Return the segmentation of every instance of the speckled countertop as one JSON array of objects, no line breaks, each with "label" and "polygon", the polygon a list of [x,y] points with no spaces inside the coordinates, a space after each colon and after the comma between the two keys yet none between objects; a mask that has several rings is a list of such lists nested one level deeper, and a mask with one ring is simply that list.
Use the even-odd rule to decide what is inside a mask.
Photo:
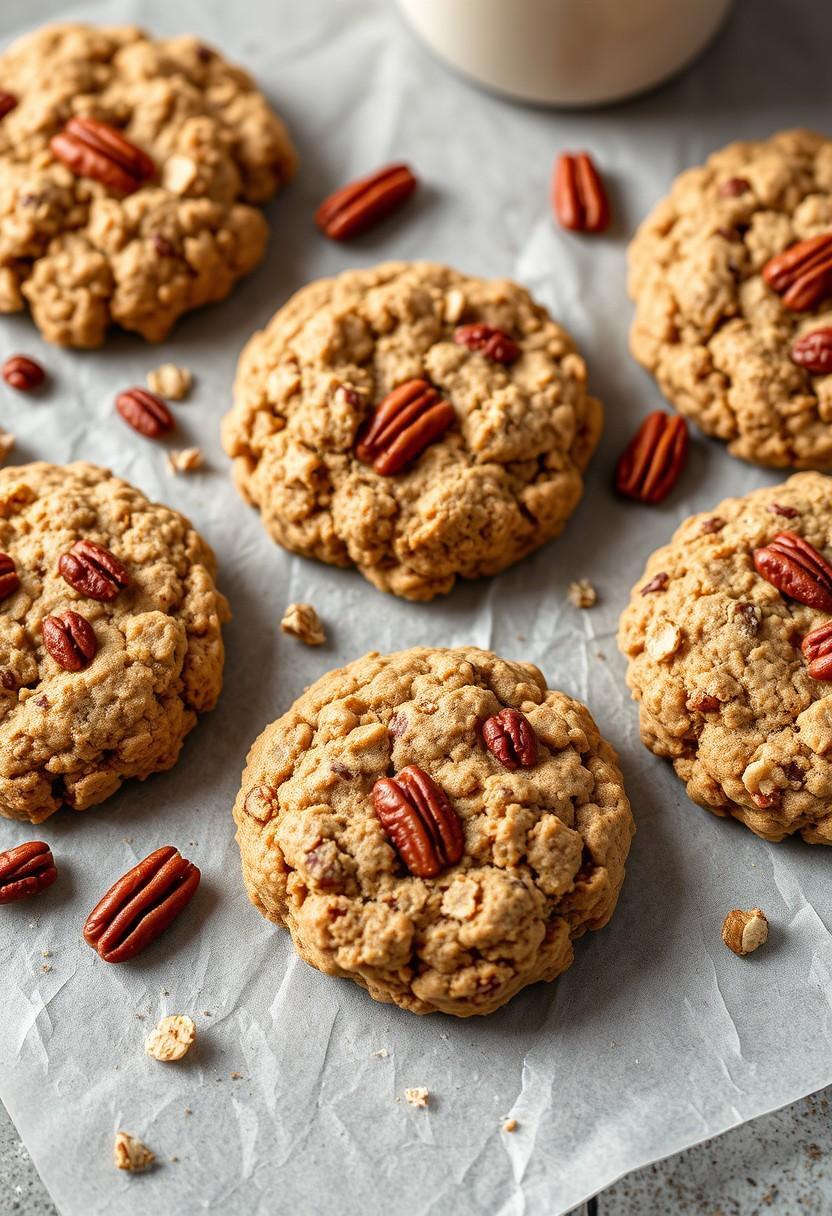
[{"label": "speckled countertop", "polygon": [[[596,1216],[666,1216],[678,1213],[688,1216],[786,1216],[832,1214],[832,1086],[817,1094],[737,1128],[721,1136],[625,1177],[597,1198]],[[4,1216],[58,1216],[55,1209],[4,1108],[0,1104],[0,1213]]]}]

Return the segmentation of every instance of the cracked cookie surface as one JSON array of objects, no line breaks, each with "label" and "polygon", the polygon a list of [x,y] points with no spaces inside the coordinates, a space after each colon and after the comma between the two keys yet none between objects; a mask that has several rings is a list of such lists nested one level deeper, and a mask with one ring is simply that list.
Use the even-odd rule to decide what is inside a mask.
[{"label": "cracked cookie surface", "polygon": [[[0,312],[19,311],[27,301],[37,325],[49,342],[76,347],[99,347],[113,323],[153,341],[162,341],[182,313],[228,296],[235,282],[260,262],[267,239],[267,224],[259,208],[295,170],[295,153],[284,126],[246,73],[191,36],[154,40],[133,26],[103,27],[65,24],[48,26],[18,40],[0,56],[0,83],[18,102],[0,121]],[[122,196],[89,177],[76,176],[50,149],[50,140],[75,116],[91,117],[110,124],[155,161],[156,174],[133,193]]]},{"label": "cracked cookie surface", "polygon": [[763,465],[802,468],[832,465],[832,376],[813,375],[790,360],[793,340],[832,321],[832,297],[822,301],[809,312],[791,312],[762,279],[764,264],[795,242],[832,230],[832,141],[810,131],[784,131],[764,141],[734,143],[710,156],[705,164],[682,173],[640,228],[629,249],[629,289],[637,307],[630,337],[631,352],[654,376],[666,397],[706,433],[726,441],[732,455]]},{"label": "cracked cookie surface", "polygon": [[[244,498],[259,509],[267,532],[287,549],[340,566],[355,566],[377,587],[409,599],[426,600],[450,590],[456,578],[495,574],[559,533],[582,495],[582,474],[601,434],[601,404],[586,392],[586,365],[568,336],[521,287],[507,280],[484,281],[436,264],[392,262],[313,283],[298,292],[246,346],[237,369],[234,407],[223,422],[223,442],[234,461],[235,482]],[[401,473],[383,477],[355,456],[356,436],[368,417],[390,391],[414,378],[427,379],[454,408],[456,422]],[[456,326],[477,323],[500,327],[520,346],[520,357],[506,366],[453,341]]]},{"label": "cracked cookie surface", "polygon": [[620,622],[619,647],[629,660],[627,681],[640,707],[641,739],[656,754],[670,759],[693,801],[721,816],[733,816],[763,838],[776,842],[796,832],[811,843],[832,844],[832,684],[810,678],[801,649],[802,637],[828,619],[827,614],[787,598],[755,570],[752,553],[787,529],[810,541],[828,560],[832,554],[832,478],[808,471],[794,475],[784,484],[723,501],[712,511],[692,516],[681,525],[669,544],[652,555]]},{"label": "cracked cookie surface", "polygon": [[[80,811],[111,796],[128,777],[142,778],[172,766],[199,713],[212,709],[221,689],[223,660],[221,625],[229,616],[226,602],[215,586],[214,554],[185,518],[172,509],[150,502],[142,493],[104,469],[82,462],[60,467],[40,462],[0,470],[0,549],[14,560],[21,587],[0,603],[0,815],[40,823],[64,804]],[[58,572],[58,559],[82,538],[106,547],[126,567],[130,580],[109,603],[95,600],[72,588]],[[96,634],[97,654],[83,671],[66,671],[45,649],[40,631],[44,618],[70,609],[83,615]]]},{"label": "cracked cookie surface", "polygon": [[[289,929],[299,955],[322,972],[355,980],[375,998],[420,1013],[439,1010],[460,1016],[492,1012],[528,984],[555,978],[573,962],[573,939],[608,922],[617,901],[634,825],[614,750],[599,734],[585,706],[549,688],[532,664],[508,662],[485,650],[416,648],[387,656],[372,653],[319,679],[285,715],[267,727],[252,747],[234,809],[245,883],[252,902],[264,916]],[[435,877],[419,878],[406,871],[374,812],[371,794],[375,781],[413,763],[419,766],[443,789],[463,825],[465,844],[462,860]],[[484,720],[507,705],[523,711],[537,736],[538,752],[535,766],[508,771],[485,746],[480,732]]]}]

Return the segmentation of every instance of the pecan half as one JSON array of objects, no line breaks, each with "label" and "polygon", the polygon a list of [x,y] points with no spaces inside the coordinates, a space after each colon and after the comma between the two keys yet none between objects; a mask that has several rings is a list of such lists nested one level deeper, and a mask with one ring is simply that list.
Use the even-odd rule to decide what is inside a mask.
[{"label": "pecan half", "polygon": [[165,846],[147,856],[113,885],[87,918],[83,932],[84,938],[98,953],[105,962],[118,963],[131,959],[158,938],[193,897],[200,880],[200,870],[171,846]]},{"label": "pecan half", "polygon": [[796,243],[782,253],[769,260],[763,268],[763,278],[770,288],[782,297],[784,306],[793,311],[804,311],[814,306],[832,291],[832,231]]},{"label": "pecan half", "polygon": [[804,335],[794,341],[790,352],[792,361],[812,374],[823,375],[832,373],[832,327],[823,327]]},{"label": "pecan half", "polygon": [[117,412],[135,431],[149,438],[157,438],[173,430],[175,425],[174,418],[164,401],[154,393],[140,387],[134,387],[119,393],[115,403]]},{"label": "pecan half", "polygon": [[42,635],[45,647],[54,660],[68,671],[80,671],[92,661],[97,651],[97,641],[95,633],[88,621],[80,614],[72,610],[67,610],[62,613],[47,617],[42,623]]},{"label": "pecan half", "polygon": [[800,603],[832,613],[832,567],[812,544],[789,530],[778,534],[764,547],[754,550],[753,557],[755,568],[766,580],[784,594]]},{"label": "pecan half", "polygon": [[57,871],[49,845],[41,841],[31,841],[0,853],[0,904],[12,902],[36,894],[50,886],[57,879]]},{"label": "pecan half", "polygon": [[801,648],[808,664],[808,673],[814,679],[820,681],[832,681],[832,620],[824,624],[816,628],[804,637]]},{"label": "pecan half", "polygon": [[417,180],[407,164],[397,163],[382,168],[339,189],[321,203],[315,213],[315,222],[324,235],[334,240],[346,240],[363,232],[381,220],[405,201],[416,190]]},{"label": "pecan half", "polygon": [[83,539],[76,542],[68,553],[62,554],[58,563],[58,570],[66,582],[78,592],[98,601],[105,602],[113,600],[122,588],[129,586],[131,580],[128,572],[119,560],[107,549],[93,541]]},{"label": "pecan half", "polygon": [[383,778],[376,781],[372,791],[374,809],[382,827],[411,873],[420,877],[433,877],[443,869],[459,861],[464,851],[464,839],[461,822],[443,790],[417,765],[408,765],[393,778]]},{"label": "pecan half", "polygon": [[78,176],[92,178],[110,189],[123,194],[132,193],[155,174],[155,164],[147,154],[124,137],[122,133],[107,123],[88,117],[73,117],[67,123],[63,131],[51,139],[50,146],[53,154]]},{"label": "pecan half", "polygon": [[507,365],[515,361],[521,353],[519,345],[504,331],[498,328],[484,324],[475,323],[458,326],[454,332],[454,342],[482,354],[492,361]]},{"label": "pecan half", "polygon": [[654,504],[664,499],[673,487],[681,474],[687,459],[689,439],[686,421],[678,415],[671,416],[658,410],[649,414],[621,456],[616,469],[615,484],[619,493],[645,503]]},{"label": "pecan half", "polygon": [[16,96],[6,91],[0,91],[0,119],[4,118],[10,112],[18,106],[18,100]]},{"label": "pecan half", "polygon": [[520,767],[530,767],[535,764],[537,757],[537,741],[533,728],[523,713],[513,708],[506,708],[489,717],[482,725],[482,736],[487,748],[500,762],[507,769],[514,770]]},{"label": "pecan half", "polygon": [[14,560],[7,554],[0,552],[0,600],[4,600],[16,592],[20,585],[20,579],[17,573]]},{"label": "pecan half", "polygon": [[375,471],[382,475],[393,475],[417,458],[423,451],[449,428],[455,419],[455,412],[450,403],[442,398],[436,389],[423,379],[413,379],[395,389],[385,397],[359,435],[355,454],[361,462],[372,464]]},{"label": "pecan half", "polygon": [[36,361],[26,356],[16,355],[8,358],[2,365],[2,375],[4,379],[11,387],[24,392],[32,391],[42,385],[45,379],[45,371]]},{"label": "pecan half", "polygon": [[556,160],[552,183],[552,203],[555,215],[561,226],[569,230],[597,233],[604,231],[609,225],[611,216],[608,196],[602,179],[590,155],[584,152],[575,155],[567,153],[561,154]]}]

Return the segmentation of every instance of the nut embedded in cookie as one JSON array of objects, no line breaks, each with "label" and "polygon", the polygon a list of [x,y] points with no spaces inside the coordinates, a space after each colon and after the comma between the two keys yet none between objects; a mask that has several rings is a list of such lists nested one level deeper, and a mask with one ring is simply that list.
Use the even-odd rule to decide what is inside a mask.
[{"label": "nut embedded in cookie", "polygon": [[[531,664],[509,663],[482,649],[416,649],[385,656],[373,653],[321,678],[254,743],[234,808],[245,883],[253,903],[264,916],[288,928],[300,957],[326,974],[353,979],[375,998],[420,1013],[440,1010],[460,1017],[492,1012],[528,984],[553,979],[572,963],[574,939],[605,924],[615,908],[634,825],[614,752],[599,735],[586,707],[551,689]],[[509,709],[523,715],[538,742],[533,763],[507,769],[487,747],[479,725]]]}]

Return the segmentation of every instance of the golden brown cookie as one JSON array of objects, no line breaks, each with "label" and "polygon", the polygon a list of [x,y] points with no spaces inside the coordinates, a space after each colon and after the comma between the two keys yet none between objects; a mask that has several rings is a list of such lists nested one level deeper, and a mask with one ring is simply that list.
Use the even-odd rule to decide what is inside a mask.
[{"label": "golden brown cookie", "polygon": [[[832,478],[810,471],[792,476],[785,484],[724,501],[710,511],[692,516],[679,527],[669,544],[652,555],[621,619],[619,647],[629,660],[627,681],[640,707],[641,736],[647,748],[671,760],[691,799],[718,815],[735,817],[760,836],[775,842],[797,832],[808,842],[832,844],[832,682],[811,675],[810,658],[800,648],[805,637],[832,617],[832,567],[823,573],[832,556]],[[773,557],[769,546],[780,535]]]},{"label": "golden brown cookie", "polygon": [[[574,939],[605,924],[615,909],[634,826],[616,757],[583,705],[549,688],[537,667],[503,660],[485,650],[416,648],[387,656],[372,653],[319,679],[286,714],[266,728],[251,750],[234,810],[246,887],[260,913],[290,930],[298,954],[322,972],[355,980],[375,998],[420,1013],[440,1010],[460,1016],[493,1012],[529,983],[553,979],[572,964]],[[391,785],[405,781],[415,765],[434,794],[420,813],[411,778],[408,806],[402,808]],[[507,711],[526,733],[515,748]],[[395,806],[379,809],[379,781]],[[498,714],[504,725],[486,726]]]},{"label": "golden brown cookie", "polygon": [[38,326],[48,341],[75,347],[99,347],[112,323],[160,342],[183,312],[226,297],[237,280],[259,263],[267,240],[267,225],[259,208],[295,170],[295,154],[287,132],[247,74],[192,36],[153,40],[136,27],[100,27],[66,24],[45,27],[15,42],[0,59],[0,312],[19,311],[27,301]]},{"label": "golden brown cookie", "polygon": [[803,301],[788,294],[786,281],[770,286],[762,274],[769,261],[804,239],[829,234],[832,255],[832,140],[811,131],[783,131],[767,140],[733,143],[677,177],[669,194],[644,221],[630,247],[629,288],[637,307],[631,334],[631,353],[654,375],[667,398],[706,433],[726,441],[731,454],[762,465],[802,468],[832,465],[832,374],[793,356],[795,341],[832,324],[832,256],[829,263],[829,291],[803,293]]},{"label": "golden brown cookie", "polygon": [[185,518],[165,506],[149,502],[142,493],[104,469],[80,462],[64,466],[37,463],[0,469],[0,815],[40,823],[65,803],[79,811],[108,798],[129,777],[143,778],[172,766],[198,715],[214,707],[222,684],[223,650],[220,628],[230,613],[214,583],[214,554]]},{"label": "golden brown cookie", "polygon": [[[379,588],[410,599],[427,600],[450,589],[457,577],[471,578],[497,573],[559,533],[582,495],[584,470],[601,434],[602,408],[586,389],[586,365],[566,333],[515,282],[478,280],[436,264],[393,262],[314,283],[297,293],[248,344],[239,362],[233,409],[224,420],[223,439],[241,495],[258,508],[270,535],[290,550],[341,566],[355,566]],[[403,402],[381,444],[368,443],[367,426],[379,406],[393,391],[423,381],[422,397]],[[418,436],[401,468],[379,467],[392,454],[398,431],[414,410],[412,436],[430,406],[438,429]]]}]

